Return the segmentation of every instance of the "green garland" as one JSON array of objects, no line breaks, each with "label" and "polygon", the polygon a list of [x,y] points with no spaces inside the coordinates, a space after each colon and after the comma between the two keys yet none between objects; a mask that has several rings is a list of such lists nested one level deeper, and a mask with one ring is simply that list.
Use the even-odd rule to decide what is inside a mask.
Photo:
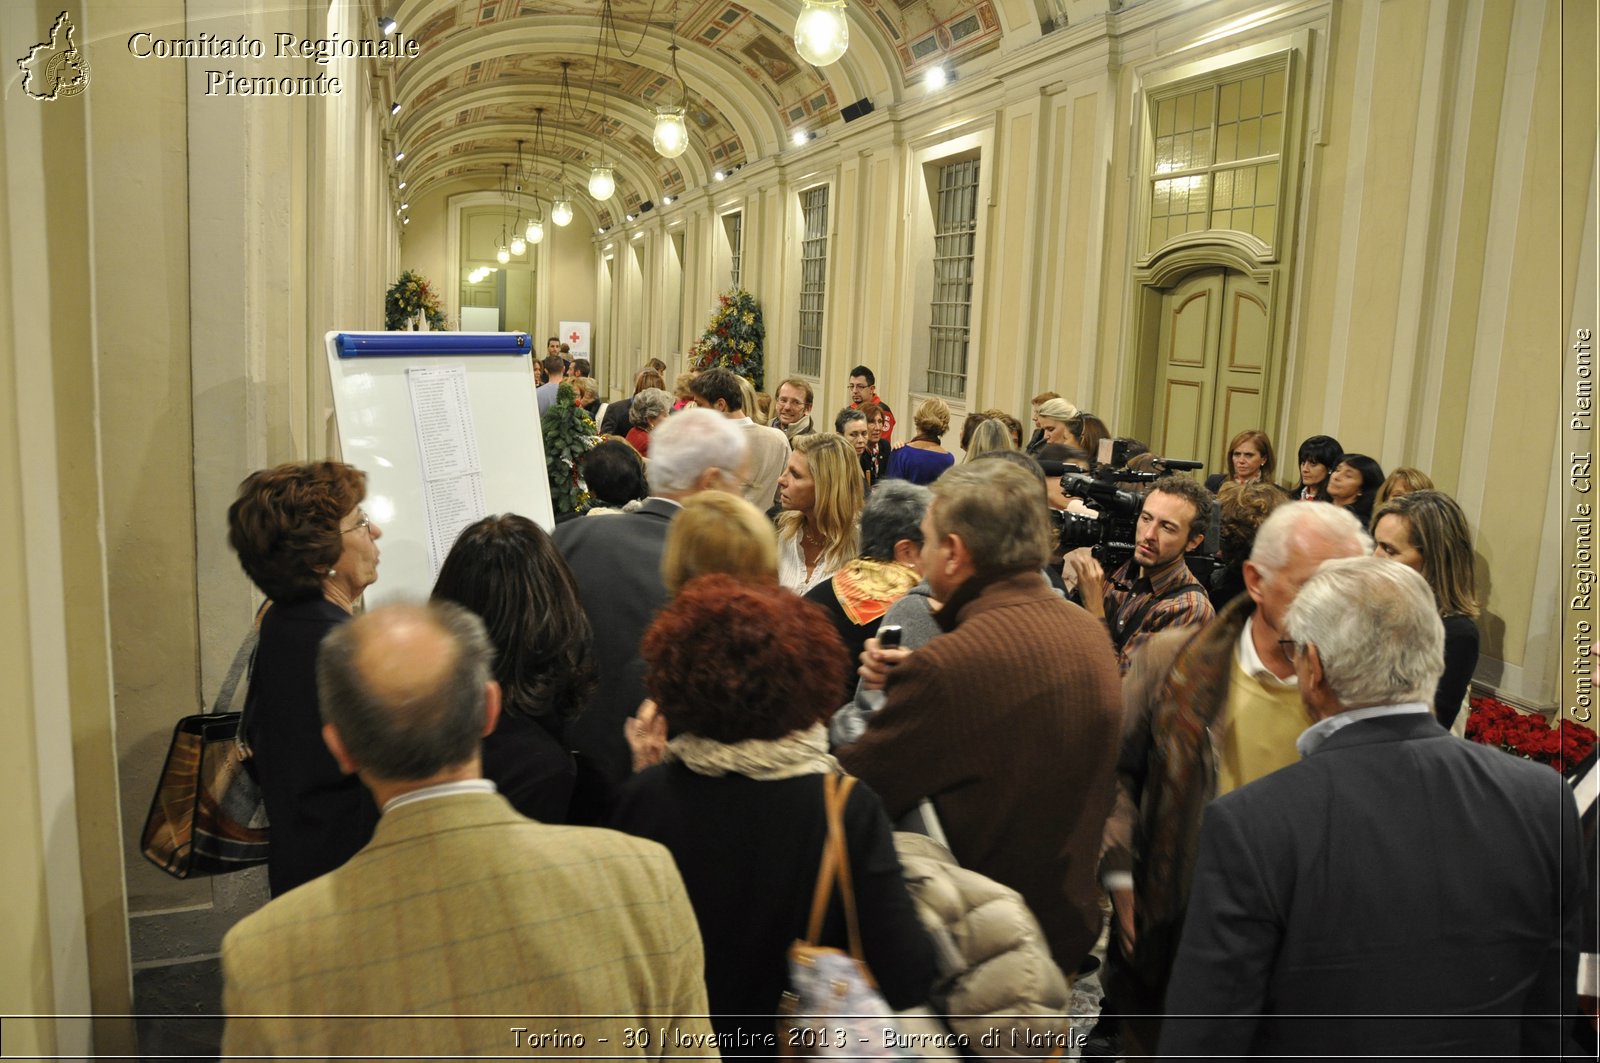
[{"label": "green garland", "polygon": [[446,323],[440,299],[427,280],[413,270],[406,270],[386,293],[385,308],[385,329],[393,331],[409,330],[419,311],[425,312],[429,328],[436,331],[445,329]]},{"label": "green garland", "polygon": [[584,512],[593,503],[579,475],[577,461],[596,444],[597,431],[594,421],[582,407],[576,405],[574,389],[569,383],[562,382],[559,386],[556,400],[541,417],[543,440],[552,504],[556,514]]},{"label": "green garland", "polygon": [[690,369],[700,371],[714,367],[724,367],[750,380],[757,391],[762,390],[764,373],[764,328],[760,306],[749,291],[738,287],[718,296],[719,303],[702,338],[691,347],[689,353]]}]

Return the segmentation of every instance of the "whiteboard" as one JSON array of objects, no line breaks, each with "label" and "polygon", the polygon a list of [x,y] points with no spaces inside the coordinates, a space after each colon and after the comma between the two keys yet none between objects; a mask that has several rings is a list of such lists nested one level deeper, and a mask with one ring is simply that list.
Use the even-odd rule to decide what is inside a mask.
[{"label": "whiteboard", "polygon": [[368,606],[398,599],[423,600],[430,594],[441,553],[430,554],[430,499],[437,514],[440,480],[429,480],[424,470],[424,446],[413,400],[418,380],[431,379],[463,383],[446,413],[468,427],[465,449],[477,470],[477,490],[457,492],[456,503],[471,497],[473,513],[457,508],[455,519],[464,524],[490,514],[519,513],[551,531],[554,521],[532,373],[530,337],[525,333],[399,332],[328,332],[325,338],[337,427],[344,460],[367,473],[366,514],[381,527],[379,578],[364,594]]}]

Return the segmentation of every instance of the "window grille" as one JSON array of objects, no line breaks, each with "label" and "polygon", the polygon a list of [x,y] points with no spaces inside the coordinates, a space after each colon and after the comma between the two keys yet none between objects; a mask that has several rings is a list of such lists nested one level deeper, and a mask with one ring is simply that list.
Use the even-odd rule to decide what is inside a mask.
[{"label": "window grille", "polygon": [[826,267],[828,215],[828,187],[823,185],[801,193],[804,234],[801,246],[801,276],[798,349],[795,369],[799,375],[816,377],[821,375],[821,347],[823,331]]},{"label": "window grille", "polygon": [[938,194],[936,207],[929,354],[926,383],[928,393],[961,399],[965,397],[970,335],[979,163],[975,158],[947,163],[938,168]]}]

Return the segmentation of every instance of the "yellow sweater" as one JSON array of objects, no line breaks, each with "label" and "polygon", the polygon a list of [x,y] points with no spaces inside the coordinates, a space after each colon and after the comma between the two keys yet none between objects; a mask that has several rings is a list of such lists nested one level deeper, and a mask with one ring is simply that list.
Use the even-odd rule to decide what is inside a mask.
[{"label": "yellow sweater", "polygon": [[1313,721],[1302,703],[1296,686],[1265,683],[1247,672],[1234,656],[1223,730],[1219,744],[1218,796],[1300,760],[1295,741]]}]

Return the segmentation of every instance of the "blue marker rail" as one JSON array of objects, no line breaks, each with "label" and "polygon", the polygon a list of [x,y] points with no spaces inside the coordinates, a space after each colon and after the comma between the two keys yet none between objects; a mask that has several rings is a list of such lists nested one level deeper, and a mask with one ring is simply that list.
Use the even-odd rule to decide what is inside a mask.
[{"label": "blue marker rail", "polygon": [[498,333],[405,332],[339,333],[336,338],[339,358],[372,357],[411,357],[445,355],[530,355],[532,348],[530,335],[522,332]]}]

